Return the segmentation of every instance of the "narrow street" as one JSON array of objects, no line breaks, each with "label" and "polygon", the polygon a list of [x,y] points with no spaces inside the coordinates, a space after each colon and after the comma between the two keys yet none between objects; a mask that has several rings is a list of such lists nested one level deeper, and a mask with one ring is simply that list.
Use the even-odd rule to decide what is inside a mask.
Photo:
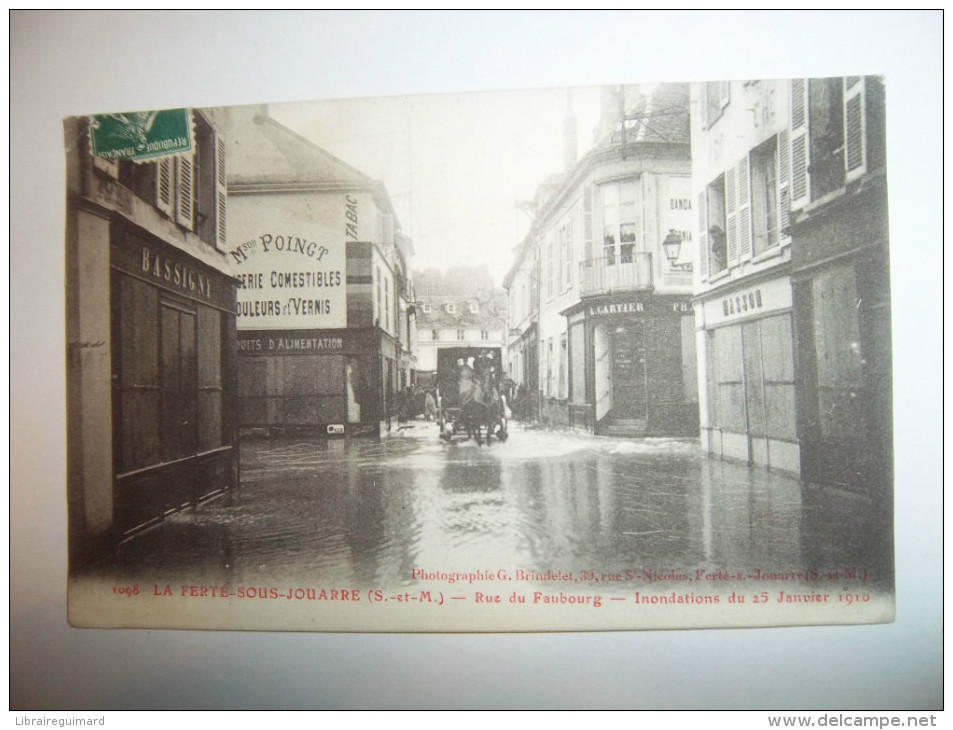
[{"label": "narrow street", "polygon": [[325,584],[400,587],[415,583],[414,571],[523,571],[527,575],[573,570],[583,580],[603,583],[634,574],[639,580],[664,583],[685,575],[746,574],[750,576],[859,568],[869,586],[892,584],[888,513],[880,514],[870,500],[838,490],[809,486],[763,469],[703,458],[696,441],[664,439],[626,440],[512,426],[510,440],[481,447],[469,440],[443,444],[433,423],[413,420],[382,440],[307,442],[296,440],[248,440],[241,445],[241,488],[228,496],[166,519],[161,525],[121,546],[111,563],[93,569],[103,579],[149,582],[174,577],[205,583],[314,582]]}]

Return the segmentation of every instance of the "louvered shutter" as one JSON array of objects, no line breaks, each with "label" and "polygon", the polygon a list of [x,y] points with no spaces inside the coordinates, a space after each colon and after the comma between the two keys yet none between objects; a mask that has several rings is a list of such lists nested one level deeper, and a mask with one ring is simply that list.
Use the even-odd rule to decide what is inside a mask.
[{"label": "louvered shutter", "polygon": [[168,215],[172,215],[173,193],[173,179],[174,167],[172,158],[165,158],[156,161],[156,202],[157,208]]},{"label": "louvered shutter", "polygon": [[194,160],[191,155],[182,155],[177,157],[176,172],[176,221],[181,225],[189,230],[193,230],[195,183],[195,171]]},{"label": "louvered shutter", "polygon": [[739,206],[738,215],[738,242],[740,259],[750,258],[752,249],[750,194],[749,173],[749,159],[746,155],[737,165],[738,202]]},{"label": "louvered shutter", "polygon": [[731,167],[724,174],[726,210],[727,238],[727,262],[729,267],[738,261],[738,243],[737,186],[736,181],[737,173],[735,168]]},{"label": "louvered shutter", "polygon": [[791,209],[797,209],[802,207],[809,201],[809,180],[808,176],[809,154],[807,132],[808,126],[807,79],[792,79],[791,84],[791,176],[790,180],[791,200]]},{"label": "louvered shutter", "polygon": [[225,249],[227,245],[226,224],[227,191],[226,164],[226,147],[224,139],[216,136],[216,196],[215,205],[216,227],[216,246],[220,249]]},{"label": "louvered shutter", "polygon": [[864,174],[866,170],[866,147],[865,140],[866,136],[864,106],[864,86],[863,80],[851,82],[858,77],[849,77],[845,79],[844,100],[845,107],[844,120],[845,128],[844,132],[846,177],[848,182],[857,178]]},{"label": "louvered shutter", "polygon": [[709,274],[709,255],[707,229],[707,209],[706,192],[704,189],[699,193],[697,206],[698,216],[698,239],[699,273],[702,280],[706,280]]},{"label": "louvered shutter", "polygon": [[790,155],[790,134],[788,130],[784,130],[779,134],[777,144],[778,166],[778,181],[779,187],[778,202],[779,210],[778,215],[779,241],[789,236],[788,231],[790,224],[791,196],[790,185],[791,168]]}]

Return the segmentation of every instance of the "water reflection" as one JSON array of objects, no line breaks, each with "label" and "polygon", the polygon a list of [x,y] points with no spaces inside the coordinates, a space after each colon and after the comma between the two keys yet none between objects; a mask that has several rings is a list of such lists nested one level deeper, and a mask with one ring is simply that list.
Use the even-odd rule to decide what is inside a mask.
[{"label": "water reflection", "polygon": [[300,442],[253,442],[242,446],[242,488],[226,498],[167,520],[161,527],[126,544],[101,571],[135,576],[174,575],[212,582],[255,581],[387,586],[409,584],[413,570],[637,571],[787,571],[855,565],[867,566],[872,580],[892,581],[889,509],[859,497],[809,485],[759,469],[701,458],[694,442],[619,442],[527,431],[491,450],[467,442],[446,446],[433,437],[350,443],[339,447]]}]

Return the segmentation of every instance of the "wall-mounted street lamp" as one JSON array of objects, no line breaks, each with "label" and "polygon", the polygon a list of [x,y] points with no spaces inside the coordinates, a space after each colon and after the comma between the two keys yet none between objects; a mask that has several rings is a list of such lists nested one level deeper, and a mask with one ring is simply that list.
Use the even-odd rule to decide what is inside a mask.
[{"label": "wall-mounted street lamp", "polygon": [[669,263],[670,268],[677,271],[690,271],[694,268],[692,262],[680,263],[676,263],[681,253],[682,239],[681,235],[671,228],[669,232],[663,241],[662,246],[666,257]]}]

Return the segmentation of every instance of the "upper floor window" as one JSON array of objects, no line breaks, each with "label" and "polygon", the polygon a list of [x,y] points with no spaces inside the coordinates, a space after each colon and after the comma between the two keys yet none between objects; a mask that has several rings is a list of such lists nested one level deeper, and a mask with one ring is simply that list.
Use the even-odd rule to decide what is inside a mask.
[{"label": "upper floor window", "polygon": [[707,219],[708,260],[711,273],[716,273],[726,268],[727,264],[727,229],[725,191],[725,176],[721,175],[707,186],[707,203],[706,207]]},{"label": "upper floor window", "polygon": [[436,341],[440,339],[438,330],[434,329],[435,330],[431,330],[431,340]]},{"label": "upper floor window", "polygon": [[425,313],[429,313],[433,310],[430,303],[423,303],[422,306],[422,311]]},{"label": "upper floor window", "polygon": [[808,125],[810,142],[809,147],[809,170],[812,199],[817,199],[830,192],[843,186],[845,177],[844,160],[843,81],[840,77],[839,78],[811,79],[808,86],[809,98]]},{"label": "upper floor window", "polygon": [[475,302],[471,302],[469,305],[469,312],[473,314],[478,314],[480,310],[479,303]]},{"label": "upper floor window", "polygon": [[837,77],[816,79],[793,79],[791,85],[790,169],[792,207],[800,207],[810,201],[815,201],[844,187],[846,183],[865,174],[869,165],[881,163],[883,110],[880,105],[882,89],[877,77]]},{"label": "upper floor window", "polygon": [[705,103],[705,126],[709,127],[717,121],[722,115],[730,100],[730,83],[727,81],[711,81],[706,83],[704,87]]},{"label": "upper floor window", "polygon": [[490,336],[488,335],[490,335],[489,331],[485,330],[481,330],[481,340],[489,340]]},{"label": "upper floor window", "polygon": [[456,333],[457,340],[461,341],[466,339],[465,336],[465,331],[461,329],[462,330],[457,330]]},{"label": "upper floor window", "polygon": [[751,209],[751,219],[753,238],[753,250],[756,255],[777,244],[780,238],[778,196],[777,155],[777,137],[773,137],[752,151],[750,157]]},{"label": "upper floor window", "polygon": [[227,189],[225,155],[225,143],[202,113],[193,111],[194,146],[191,153],[144,162],[120,161],[115,172],[120,182],[140,198],[154,205],[158,210],[184,228],[197,234],[202,241],[223,250],[227,245],[226,224]]},{"label": "upper floor window", "polygon": [[556,268],[554,243],[551,238],[547,241],[546,248],[546,291],[547,297],[552,297],[555,290],[555,284]]},{"label": "upper floor window", "polygon": [[563,290],[569,289],[572,285],[573,248],[572,233],[572,222],[570,221],[561,227],[559,234],[560,242],[560,253],[562,264]]},{"label": "upper floor window", "polygon": [[637,233],[637,217],[636,184],[635,179],[605,184],[600,187],[602,206],[603,230],[603,254],[607,265],[614,265],[618,259],[622,263],[632,262]]},{"label": "upper floor window", "polygon": [[446,312],[450,314],[455,314],[456,312],[456,304],[454,303],[449,303],[445,305]]}]

